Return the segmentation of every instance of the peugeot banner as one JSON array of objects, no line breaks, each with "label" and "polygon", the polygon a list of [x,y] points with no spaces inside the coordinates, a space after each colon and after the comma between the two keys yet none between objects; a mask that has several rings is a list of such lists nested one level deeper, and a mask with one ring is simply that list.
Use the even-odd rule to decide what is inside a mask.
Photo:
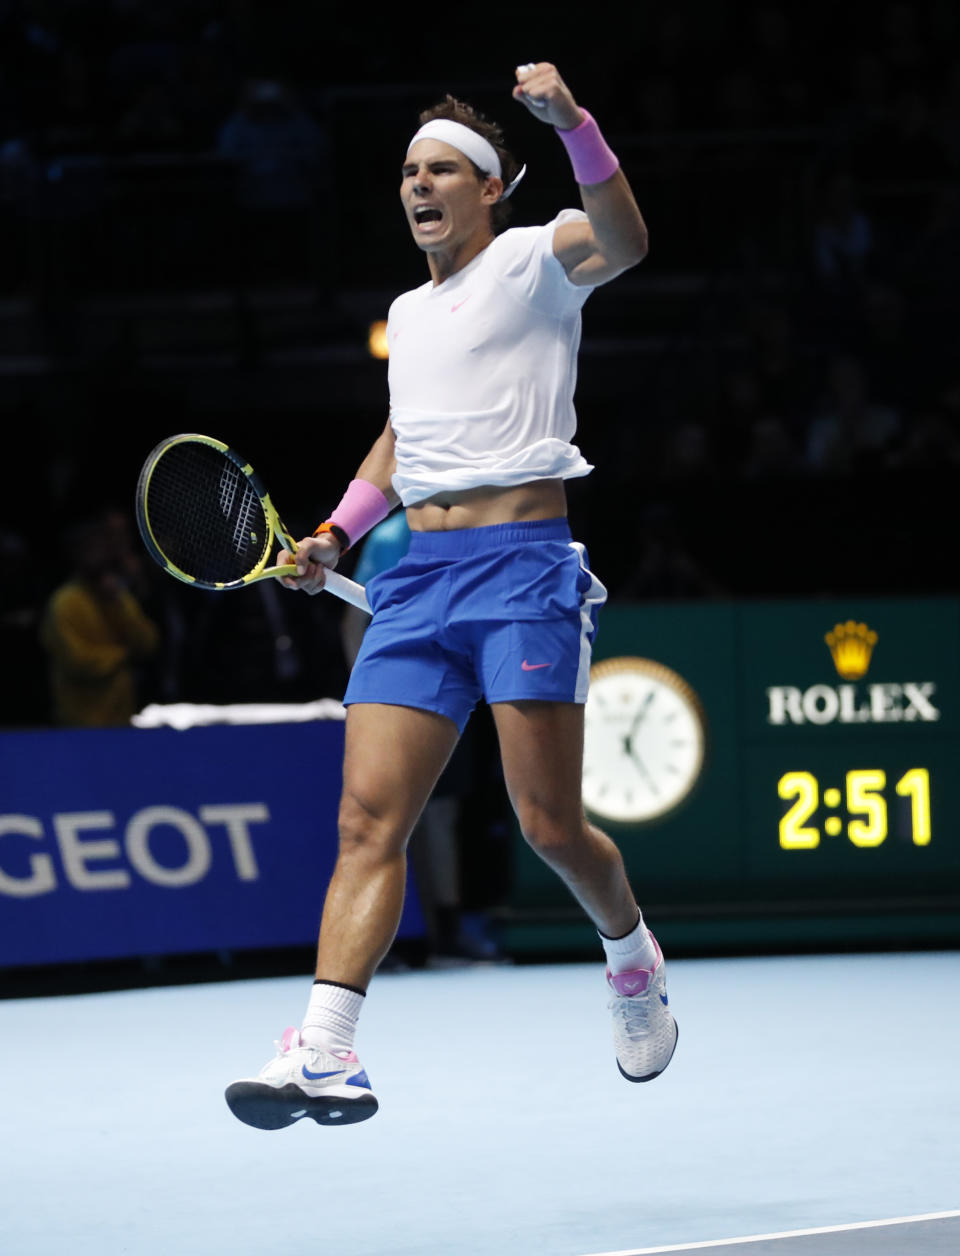
[{"label": "peugeot banner", "polygon": [[[324,895],[334,865],[344,726],[340,720],[307,723],[144,730],[124,729],[0,733],[0,967],[226,949],[246,949],[310,944],[316,937]],[[400,936],[420,936],[425,931],[416,895],[409,886]]]}]

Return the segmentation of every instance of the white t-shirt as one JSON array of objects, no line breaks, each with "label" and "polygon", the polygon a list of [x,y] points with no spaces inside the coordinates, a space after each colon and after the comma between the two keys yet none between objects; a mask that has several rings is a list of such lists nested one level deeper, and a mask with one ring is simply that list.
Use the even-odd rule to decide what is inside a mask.
[{"label": "white t-shirt", "polygon": [[513,486],[535,479],[583,477],[593,469],[571,442],[577,427],[573,401],[581,327],[580,309],[593,288],[573,285],[553,252],[553,233],[560,222],[587,218],[583,211],[565,210],[546,226],[510,229],[502,234],[464,268],[437,286],[430,282],[395,299],[388,314],[390,417],[395,437],[397,467],[392,483],[406,507],[444,490],[461,490],[484,485]]}]

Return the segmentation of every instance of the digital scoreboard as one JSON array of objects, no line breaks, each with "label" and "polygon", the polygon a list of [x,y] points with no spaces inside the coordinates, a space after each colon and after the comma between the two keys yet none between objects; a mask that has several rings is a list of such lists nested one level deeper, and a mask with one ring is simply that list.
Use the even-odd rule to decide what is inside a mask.
[{"label": "digital scoreboard", "polygon": [[[960,942],[960,598],[848,600],[609,606],[602,615],[587,709],[583,798],[587,812],[619,844],[638,896],[665,934],[700,946],[768,943]],[[525,850],[517,849],[516,918],[561,918],[563,899]]]},{"label": "digital scoreboard", "polygon": [[[785,773],[778,782],[778,796],[783,800],[797,799],[780,820],[780,846],[786,850],[803,850],[816,848],[820,842],[820,829],[811,825],[821,798],[826,809],[844,808],[847,814],[853,817],[845,827],[843,819],[832,813],[823,821],[823,831],[833,838],[845,832],[855,846],[871,849],[882,844],[891,835],[888,803],[884,793],[887,785],[887,773],[882,769],[862,769],[846,772],[846,791],[831,786],[821,792],[817,778],[807,771]],[[928,768],[911,768],[894,785],[897,796],[910,799],[909,811],[894,828],[893,837],[924,847],[931,842],[930,773]]]},{"label": "digital scoreboard", "polygon": [[778,897],[811,895],[825,903],[845,901],[854,909],[951,911],[950,896],[960,893],[958,658],[960,654],[960,604],[948,598],[922,601],[829,602],[743,607],[737,633],[741,653],[739,736],[751,873],[760,880],[775,879]]}]

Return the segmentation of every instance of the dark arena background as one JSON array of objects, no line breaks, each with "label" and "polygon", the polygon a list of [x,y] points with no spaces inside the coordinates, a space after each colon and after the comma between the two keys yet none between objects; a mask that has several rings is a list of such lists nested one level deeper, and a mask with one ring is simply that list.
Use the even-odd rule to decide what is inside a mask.
[{"label": "dark arena background", "polygon": [[[747,1236],[749,1253],[931,1253],[958,1249],[955,1051],[960,908],[960,573],[954,556],[960,456],[960,14],[948,0],[824,4],[699,0],[569,9],[528,5],[365,7],[245,0],[0,0],[0,1003],[0,1062],[24,1081],[71,1051],[95,1090],[54,1104],[71,1172],[61,1220],[50,1219],[28,1155],[0,1154],[0,1246],[11,1255],[222,1251],[257,1256],[326,1215],[331,1253],[626,1256]],[[478,710],[413,843],[404,921],[364,1023],[372,1076],[397,1096],[365,1134],[297,1128],[289,1199],[255,1213],[267,1159],[219,1097],[306,998],[317,921],[335,855],[344,691],[358,627],[340,600],[289,594],[272,582],[222,594],[185,587],[153,565],[137,534],[133,498],[144,457],[165,437],[190,430],[225,440],[253,463],[294,536],[307,535],[336,503],[387,418],[387,369],[374,335],[394,296],[428,278],[399,207],[400,166],[419,111],[451,92],[498,121],[528,173],[512,201],[512,226],[545,223],[580,198],[556,136],[510,98],[516,64],[552,60],[618,154],[650,231],[650,256],[586,302],[577,389],[578,445],[596,470],[567,484],[571,526],[609,592],[595,651],[594,691],[645,720],[643,781],[615,761],[625,736],[588,705],[585,805],[616,840],[667,958],[681,1032],[676,1064],[642,1101],[583,1062],[603,993],[595,931],[520,839],[505,796],[490,713]],[[57,618],[65,585],[79,575],[133,595],[138,646],[75,641],[69,666]],[[479,1086],[506,1042],[543,1054],[542,1032],[563,1078],[521,1061],[522,1093],[501,1110]],[[103,1056],[130,1026],[151,1071],[149,1102]],[[307,1175],[306,1135],[349,1148],[327,1185]],[[188,1202],[174,1220],[143,1200],[147,1169]],[[905,980],[928,1013],[919,1049],[898,999]],[[27,1098],[13,1102],[11,1149],[39,1136]],[[442,893],[430,825],[444,826],[456,884]],[[381,1218],[357,1217],[343,1204],[366,1174]],[[407,1161],[409,1134],[437,1190],[393,1171]],[[408,1038],[415,1022],[443,1058],[430,1072]],[[222,1165],[237,1214],[225,1222],[211,1165]],[[102,1154],[114,1186],[71,1169]],[[675,718],[697,749],[670,758]],[[583,1111],[556,1101],[575,1074]],[[192,1035],[206,1045],[197,1069],[180,1044]],[[407,1066],[433,1104],[415,1107]],[[352,577],[364,560],[361,545],[339,567]],[[532,1173],[524,1205],[508,1185]]]}]

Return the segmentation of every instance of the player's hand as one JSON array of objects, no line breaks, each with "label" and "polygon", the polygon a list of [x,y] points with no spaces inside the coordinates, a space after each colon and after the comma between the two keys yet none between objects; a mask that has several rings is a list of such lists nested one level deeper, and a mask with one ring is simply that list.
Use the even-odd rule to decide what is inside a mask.
[{"label": "player's hand", "polygon": [[299,541],[295,555],[288,559],[296,566],[297,572],[296,576],[277,577],[286,588],[299,589],[311,594],[316,593],[323,588],[326,570],[335,568],[341,553],[339,543],[331,534],[325,533],[318,536],[310,536]]},{"label": "player's hand", "polygon": [[563,81],[554,65],[542,62],[518,66],[516,70],[517,85],[513,88],[512,96],[526,107],[539,120],[564,130],[571,130],[580,125],[584,118],[569,89]]}]

